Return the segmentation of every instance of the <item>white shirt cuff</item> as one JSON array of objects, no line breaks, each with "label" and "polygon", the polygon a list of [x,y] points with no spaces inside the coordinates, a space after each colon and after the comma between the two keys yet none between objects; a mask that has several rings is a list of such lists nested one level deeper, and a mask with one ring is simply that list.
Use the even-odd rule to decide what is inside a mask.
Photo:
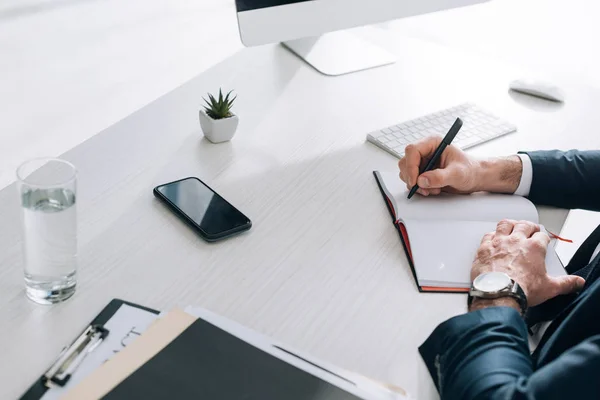
[{"label": "white shirt cuff", "polygon": [[521,196],[525,197],[528,196],[530,191],[533,177],[533,169],[531,160],[529,156],[525,154],[518,154],[521,160],[522,164],[522,174],[520,182],[514,194],[515,195]]}]

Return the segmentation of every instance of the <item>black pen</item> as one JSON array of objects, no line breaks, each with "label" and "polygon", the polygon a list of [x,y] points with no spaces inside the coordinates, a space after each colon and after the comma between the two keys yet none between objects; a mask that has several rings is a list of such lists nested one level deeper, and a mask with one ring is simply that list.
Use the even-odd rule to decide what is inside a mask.
[{"label": "black pen", "polygon": [[[451,144],[455,137],[462,127],[463,123],[461,119],[458,117],[435,151],[432,157],[429,161],[425,167],[419,174],[420,175],[424,173],[433,169],[436,164],[439,160],[443,152],[447,146]],[[416,193],[419,187],[416,183],[410,191],[408,195],[409,200]]]}]

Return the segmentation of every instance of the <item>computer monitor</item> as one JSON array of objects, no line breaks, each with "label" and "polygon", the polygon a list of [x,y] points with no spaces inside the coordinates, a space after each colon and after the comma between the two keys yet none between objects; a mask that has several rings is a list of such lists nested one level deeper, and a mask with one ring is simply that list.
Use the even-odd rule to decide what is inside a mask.
[{"label": "computer monitor", "polygon": [[336,75],[393,63],[394,55],[350,33],[341,30],[365,25],[484,2],[489,0],[236,0],[241,41],[247,46],[253,46],[276,42],[280,42],[325,75]]}]

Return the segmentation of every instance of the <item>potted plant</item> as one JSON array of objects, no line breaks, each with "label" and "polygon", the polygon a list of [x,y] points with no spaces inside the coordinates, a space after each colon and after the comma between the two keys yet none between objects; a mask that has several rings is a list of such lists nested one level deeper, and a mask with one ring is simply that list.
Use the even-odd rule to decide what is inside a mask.
[{"label": "potted plant", "polygon": [[237,96],[230,98],[232,90],[224,97],[220,88],[218,98],[208,93],[209,100],[203,98],[205,104],[199,113],[200,124],[204,135],[211,143],[218,143],[231,140],[234,135],[238,125],[239,117],[231,112],[232,106]]}]

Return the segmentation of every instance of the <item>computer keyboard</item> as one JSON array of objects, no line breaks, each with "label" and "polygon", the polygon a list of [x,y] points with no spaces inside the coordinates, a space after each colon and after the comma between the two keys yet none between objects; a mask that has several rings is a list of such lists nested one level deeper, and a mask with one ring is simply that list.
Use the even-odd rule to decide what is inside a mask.
[{"label": "computer keyboard", "polygon": [[468,148],[488,141],[503,135],[516,131],[516,126],[499,118],[471,103],[467,103],[447,109],[373,132],[367,135],[368,141],[399,158],[404,157],[404,150],[407,145],[432,135],[445,136],[457,117],[460,117],[463,122],[463,126],[452,144],[462,149]]}]

